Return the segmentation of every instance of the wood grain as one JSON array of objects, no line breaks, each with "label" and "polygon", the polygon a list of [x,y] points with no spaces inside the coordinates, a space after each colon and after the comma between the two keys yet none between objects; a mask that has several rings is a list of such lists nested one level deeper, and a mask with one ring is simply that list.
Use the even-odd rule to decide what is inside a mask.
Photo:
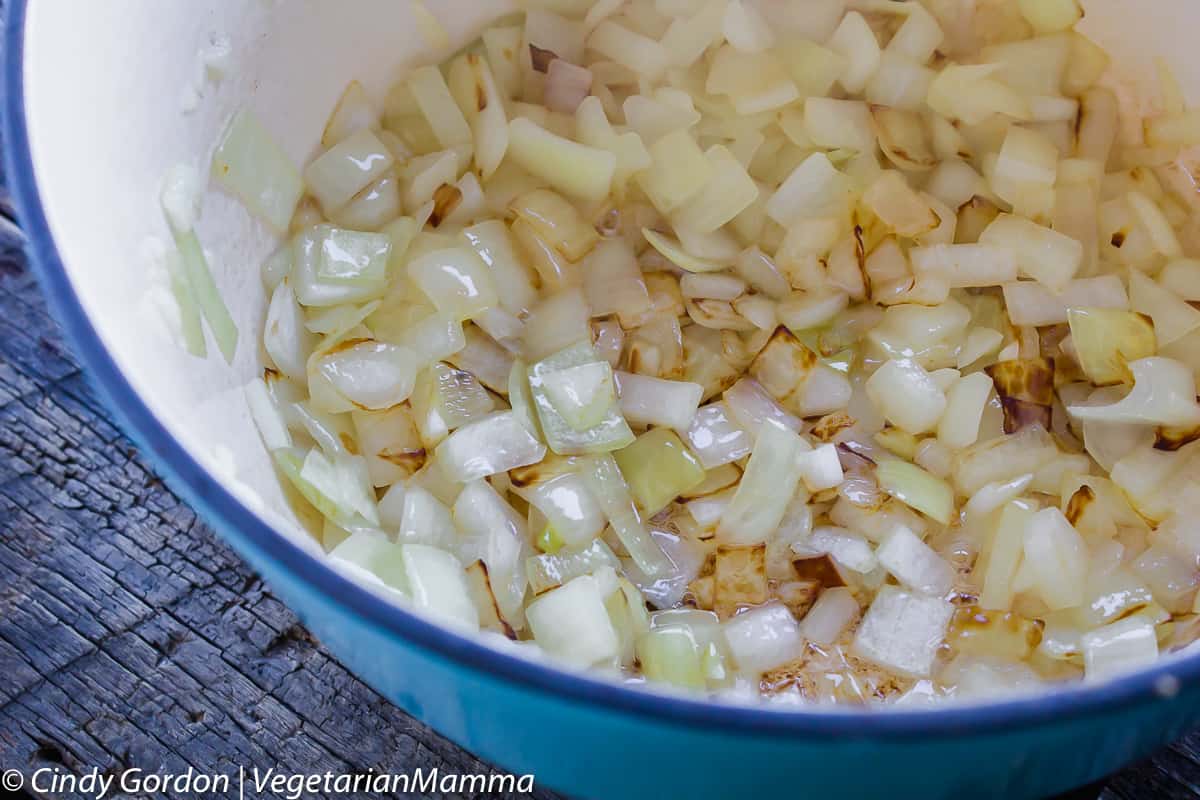
[{"label": "wood grain", "polygon": [[[254,765],[304,773],[409,772],[419,767],[447,772],[492,772],[491,768],[398,710],[355,678],[301,628],[297,620],[189,508],[168,491],[113,423],[67,348],[15,243],[0,173],[0,769],[17,768],[27,775],[42,766],[81,771],[96,767],[113,775],[134,767],[149,771],[230,771]],[[1133,800],[1200,797],[1200,735],[1193,735],[1139,766],[1070,797]],[[538,788],[534,796],[553,799],[553,793]]]}]

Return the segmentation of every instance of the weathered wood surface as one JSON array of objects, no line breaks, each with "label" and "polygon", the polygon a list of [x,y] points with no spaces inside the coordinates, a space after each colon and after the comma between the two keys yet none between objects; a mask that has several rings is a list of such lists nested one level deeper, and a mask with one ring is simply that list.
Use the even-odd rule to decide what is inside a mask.
[{"label": "weathered wood surface", "polygon": [[[5,236],[7,213],[0,174],[0,770],[14,768],[28,775],[41,766],[81,772],[95,767],[113,774],[134,767],[149,771],[235,772],[239,765],[306,773],[410,772],[419,767],[447,772],[488,772],[492,769],[401,712],[360,682],[309,636],[289,611],[191,511],[164,487],[113,423],[66,346],[21,255]],[[1200,735],[1193,735],[1143,764],[1072,797],[1129,800],[1200,797]],[[534,796],[555,797],[541,788]]]}]

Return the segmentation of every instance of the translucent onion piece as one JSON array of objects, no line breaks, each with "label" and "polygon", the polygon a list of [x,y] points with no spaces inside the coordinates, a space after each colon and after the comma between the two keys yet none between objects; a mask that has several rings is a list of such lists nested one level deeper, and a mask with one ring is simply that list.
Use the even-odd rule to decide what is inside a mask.
[{"label": "translucent onion piece", "polygon": [[1080,640],[1085,666],[1085,675],[1088,680],[1102,680],[1123,674],[1148,665],[1156,661],[1159,655],[1158,642],[1154,626],[1144,619],[1134,616],[1114,622],[1083,634]]},{"label": "translucent onion piece", "polygon": [[703,154],[709,163],[711,176],[702,190],[686,201],[674,213],[676,224],[699,233],[710,233],[726,225],[755,203],[759,196],[760,188],[729,149],[720,145],[712,145]]},{"label": "translucent onion piece", "polygon": [[[348,530],[361,526],[362,521],[377,526],[379,519],[373,488],[370,484],[365,461],[359,457],[347,455],[328,457],[315,447],[307,453],[297,470],[296,477],[308,487],[307,491],[297,483],[305,497],[320,511],[332,520]],[[276,450],[277,463],[290,461],[292,450]]]},{"label": "translucent onion piece", "polygon": [[648,311],[651,307],[651,301],[632,247],[625,240],[611,239],[597,244],[584,264],[584,289],[591,316],[596,317],[617,313],[636,315]]},{"label": "translucent onion piece", "polygon": [[1101,386],[1125,382],[1130,378],[1129,362],[1149,357],[1157,351],[1157,338],[1153,322],[1145,316],[1136,312],[1081,307],[1068,309],[1068,314],[1072,335],[1072,343],[1083,371],[1092,382]]},{"label": "translucent onion piece", "polygon": [[437,447],[437,459],[448,478],[460,482],[466,482],[537,462],[545,456],[546,448],[528,430],[513,412],[499,412],[457,430]]},{"label": "translucent onion piece", "polygon": [[913,594],[892,586],[884,586],[879,591],[859,626],[853,644],[854,654],[904,675],[915,677],[927,677],[931,674],[936,656],[954,612],[954,605],[941,599]]},{"label": "translucent onion piece", "polygon": [[620,409],[626,420],[636,425],[656,425],[684,430],[689,427],[699,405],[703,391],[701,385],[688,382],[667,380],[619,371],[615,375],[620,401]]},{"label": "translucent onion piece", "polygon": [[1134,311],[1149,317],[1153,320],[1155,337],[1159,347],[1165,347],[1185,337],[1200,327],[1200,312],[1171,291],[1163,287],[1142,273],[1135,270],[1130,273],[1129,281],[1130,305]]},{"label": "translucent onion piece", "polygon": [[764,419],[759,429],[754,449],[733,500],[722,516],[717,535],[724,541],[733,544],[753,544],[765,541],[778,526],[801,478],[797,455],[805,449],[802,441],[794,431],[770,419]]},{"label": "translucent onion piece", "polygon": [[856,620],[860,612],[860,607],[851,590],[846,587],[832,587],[823,590],[812,607],[802,620],[801,629],[805,639],[820,645],[830,645],[840,637],[843,631]]},{"label": "translucent onion piece", "polygon": [[848,206],[848,185],[846,179],[834,166],[826,155],[818,152],[808,157],[792,172],[766,204],[766,213],[773,220],[786,227],[804,219],[838,214]]},{"label": "translucent onion piece", "polygon": [[599,535],[605,527],[605,517],[580,476],[573,473],[567,473],[516,491],[544,514],[556,533],[568,547],[582,547]]},{"label": "translucent onion piece", "polygon": [[321,255],[317,270],[318,281],[378,287],[386,282],[386,273],[391,247],[391,240],[386,234],[365,233],[337,228],[327,228],[321,246]]},{"label": "translucent onion piece", "polygon": [[532,174],[544,180],[563,193],[586,200],[597,201],[609,193],[616,167],[616,156],[611,152],[580,144],[557,135],[520,116],[509,123],[509,154],[517,164]]},{"label": "translucent onion piece", "polygon": [[528,532],[523,518],[484,480],[467,483],[454,504],[454,521],[459,533],[456,547],[463,561],[481,560],[486,564],[495,598],[502,615],[516,628],[521,628],[523,616],[521,609],[527,583],[524,558],[527,547]]},{"label": "translucent onion piece", "polygon": [[659,211],[667,215],[698,195],[713,177],[714,168],[687,129],[680,129],[667,134],[648,146],[652,161],[651,168],[635,176],[639,185]]},{"label": "translucent onion piece", "polygon": [[800,626],[787,608],[780,604],[773,603],[747,611],[728,620],[722,626],[733,660],[740,669],[750,674],[756,674],[780,665],[799,657],[802,653],[803,637]]},{"label": "translucent onion piece", "polygon": [[304,186],[299,173],[294,164],[253,113],[243,109],[235,114],[213,156],[211,172],[214,179],[243,202],[251,212],[263,219],[273,230],[281,233],[287,231],[290,219],[304,191]]},{"label": "translucent onion piece", "polygon": [[637,438],[632,444],[614,454],[614,458],[624,477],[636,502],[647,516],[651,516],[664,508],[677,497],[696,487],[704,480],[705,471],[696,456],[690,452],[675,433],[665,428],[655,428]]},{"label": "translucent onion piece", "polygon": [[801,420],[784,409],[755,381],[748,379],[740,379],[724,393],[723,399],[734,421],[756,439],[760,429],[765,422],[770,421],[796,431],[801,428]]},{"label": "translucent onion piece", "polygon": [[1135,360],[1128,365],[1134,380],[1134,389],[1122,400],[1106,407],[1072,405],[1068,410],[1074,417],[1086,421],[1158,425],[1173,427],[1188,427],[1200,424],[1200,406],[1197,402],[1195,378],[1190,368],[1180,362],[1161,357],[1152,357]]},{"label": "translucent onion piece", "polygon": [[441,312],[459,319],[467,319],[498,303],[498,297],[493,277],[488,268],[474,252],[462,247],[434,251],[415,258],[408,264],[408,274]]},{"label": "translucent onion piece", "polygon": [[831,526],[821,526],[814,529],[808,538],[792,545],[792,549],[797,555],[806,556],[827,554],[841,567],[861,575],[866,575],[876,570],[880,565],[868,541],[861,535],[853,531]]},{"label": "translucent onion piece", "polygon": [[605,605],[600,583],[590,575],[583,575],[542,595],[528,605],[525,613],[535,640],[546,653],[585,667],[618,656],[620,643]]},{"label": "translucent onion piece", "polygon": [[943,524],[949,524],[954,514],[954,491],[948,483],[917,466],[897,459],[885,459],[879,462],[876,475],[881,489],[912,508]]},{"label": "translucent onion piece", "polygon": [[348,410],[352,407],[371,409],[386,408],[404,401],[411,394],[416,376],[416,356],[403,347],[379,342],[366,341],[324,355],[316,364],[316,371],[343,398],[352,405],[344,408],[329,408],[330,411]]},{"label": "translucent onion piece", "polygon": [[388,540],[381,531],[362,530],[353,533],[331,549],[329,554],[334,563],[343,569],[350,568],[356,576],[365,576],[367,580],[403,595],[407,594],[407,578],[402,557],[402,547]]},{"label": "translucent onion piece", "polygon": [[447,549],[453,547],[458,535],[449,509],[428,491],[418,486],[410,486],[403,489],[401,515],[394,532],[397,540],[401,543],[417,543]]},{"label": "translucent onion piece", "polygon": [[677,266],[689,272],[698,273],[716,272],[725,269],[726,265],[691,255],[676,241],[662,234],[648,228],[643,228],[642,233],[648,243],[666,259]]},{"label": "translucent onion piece", "polygon": [[370,129],[363,129],[338,143],[308,165],[304,172],[304,183],[326,212],[336,211],[346,205],[357,194],[384,174],[395,163],[391,153]]},{"label": "translucent onion piece", "polygon": [[584,292],[577,288],[568,288],[545,297],[534,308],[526,320],[524,335],[524,351],[526,358],[542,359],[575,344],[586,344],[590,338],[590,329],[589,325],[590,309]]},{"label": "translucent onion piece", "polygon": [[546,390],[546,381],[549,375],[568,369],[593,364],[601,364],[607,368],[608,364],[599,359],[589,343],[581,342],[534,364],[528,371],[529,384],[541,429],[551,450],[561,455],[576,455],[617,450],[633,442],[634,436],[616,404],[611,402],[605,407],[603,415],[596,424],[582,430],[577,429],[559,412]]},{"label": "translucent onion piece", "polygon": [[536,594],[541,594],[550,589],[568,582],[579,576],[589,574],[605,566],[619,568],[621,563],[610,548],[600,539],[595,539],[576,549],[565,548],[553,554],[543,554],[529,557],[526,562],[526,571],[531,589]]},{"label": "translucent onion piece", "polygon": [[297,381],[306,381],[306,363],[308,355],[316,346],[316,337],[305,328],[303,314],[289,283],[285,281],[276,286],[272,294],[264,325],[263,343],[272,363],[286,376]]},{"label": "translucent onion piece", "polygon": [[560,196],[546,189],[537,189],[516,197],[510,205],[511,210],[530,224],[542,238],[553,246],[570,261],[578,261],[595,247],[600,238],[593,226],[584,221],[577,210]]},{"label": "translucent onion piece", "polygon": [[1083,246],[1075,240],[1023,218],[1010,215],[1000,215],[980,236],[980,243],[1009,249],[1015,254],[1021,273],[1042,283],[1053,291],[1060,292],[1066,287],[1080,267],[1083,257]]},{"label": "translucent onion piece", "polygon": [[885,568],[904,586],[919,593],[940,598],[950,591],[955,578],[954,568],[906,527],[898,527],[879,547],[876,554],[880,564]]},{"label": "translucent onion piece", "polygon": [[698,409],[685,432],[679,429],[692,451],[696,454],[704,468],[708,470],[737,461],[750,454],[754,441],[733,419],[730,411],[724,403],[716,402]]},{"label": "translucent onion piece", "polygon": [[947,279],[951,288],[964,288],[1003,285],[1017,278],[1017,261],[1013,251],[1004,248],[984,245],[958,244],[942,244],[926,247],[914,248],[909,254],[914,270],[918,275],[931,274]]},{"label": "translucent onion piece", "polygon": [[556,412],[576,431],[583,431],[600,424],[608,414],[616,399],[611,367],[605,361],[597,361],[547,373],[541,379],[541,387]]},{"label": "translucent onion piece", "polygon": [[268,450],[273,450],[291,447],[292,440],[285,421],[269,392],[263,379],[255,379],[248,383],[243,389],[251,414]]},{"label": "translucent onion piece", "polygon": [[673,565],[653,539],[639,517],[629,487],[624,479],[618,466],[610,455],[588,458],[583,464],[580,471],[593,495],[603,510],[619,540],[642,572],[651,577],[665,575],[673,569]]},{"label": "translucent onion piece", "polygon": [[917,362],[909,360],[891,360],[879,368],[866,383],[866,391],[875,407],[890,421],[898,427],[914,435],[933,430],[937,425],[947,405],[945,394]]},{"label": "translucent onion piece", "polygon": [[1026,281],[1004,284],[1005,303],[1011,321],[1014,325],[1040,327],[1068,322],[1068,308],[1095,308],[1125,310],[1129,309],[1129,300],[1120,278],[1114,274],[1073,280],[1059,293],[1054,293],[1038,282]]},{"label": "translucent onion piece", "polygon": [[847,61],[846,69],[839,79],[846,91],[852,93],[861,92],[879,67],[881,58],[881,51],[874,33],[864,16],[856,11],[851,11],[844,17],[828,43],[830,49],[844,57]]},{"label": "translucent onion piece", "polygon": [[400,337],[398,343],[416,355],[419,364],[423,366],[446,359],[462,350],[467,345],[462,324],[459,320],[446,314],[434,313],[406,328]]}]

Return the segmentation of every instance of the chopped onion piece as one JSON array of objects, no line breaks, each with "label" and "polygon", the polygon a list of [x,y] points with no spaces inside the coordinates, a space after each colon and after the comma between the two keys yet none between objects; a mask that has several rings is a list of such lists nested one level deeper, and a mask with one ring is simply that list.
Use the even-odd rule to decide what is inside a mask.
[{"label": "chopped onion piece", "polygon": [[512,411],[497,413],[458,429],[437,447],[437,458],[447,476],[458,482],[467,482],[539,461],[545,456],[546,448],[528,430]]},{"label": "chopped onion piece", "polygon": [[582,575],[540,596],[528,605],[526,615],[535,641],[546,652],[579,666],[588,666],[615,658],[619,652],[620,642],[607,610],[599,581],[591,575]]},{"label": "chopped onion piece", "polygon": [[581,472],[590,490],[602,509],[617,536],[639,568],[648,576],[661,576],[671,572],[673,564],[650,535],[639,517],[629,488],[615,460],[609,455],[588,458],[581,467]]},{"label": "chopped onion piece", "polygon": [[633,443],[614,454],[614,458],[637,504],[647,516],[652,516],[664,508],[677,497],[696,487],[704,480],[705,472],[696,456],[687,449],[674,432],[664,428],[654,428],[636,439]]},{"label": "chopped onion piece", "polygon": [[947,405],[945,394],[917,362],[910,360],[890,360],[878,369],[866,383],[866,391],[873,404],[885,417],[899,428],[915,435],[935,429]]},{"label": "chopped onion piece", "polygon": [[498,303],[497,292],[491,272],[475,253],[463,247],[455,247],[436,251],[419,256],[408,263],[408,274],[441,312],[459,319],[467,319]]},{"label": "chopped onion piece", "polygon": [[603,567],[620,568],[621,562],[607,545],[601,539],[595,539],[576,549],[562,549],[555,553],[544,553],[527,559],[525,568],[532,591],[537,595],[557,586],[562,585],[579,576],[600,571]]},{"label": "chopped onion piece", "polygon": [[551,132],[524,117],[517,117],[509,123],[509,156],[521,167],[568,195],[590,201],[598,201],[609,193],[616,165],[616,156],[611,152],[580,144]]},{"label": "chopped onion piece", "polygon": [[798,456],[805,448],[805,444],[794,431],[771,419],[764,419],[759,428],[754,449],[733,500],[721,518],[718,535],[723,541],[733,544],[753,544],[765,541],[778,526],[801,478]]},{"label": "chopped onion piece", "polygon": [[332,212],[342,208],[357,194],[384,174],[395,163],[391,153],[370,129],[362,129],[330,148],[322,155],[308,165],[304,172],[304,183],[326,212]]},{"label": "chopped onion piece", "polygon": [[1040,327],[1068,322],[1068,308],[1093,308],[1125,310],[1129,309],[1129,300],[1123,284],[1117,275],[1105,275],[1091,278],[1081,278],[1070,281],[1061,293],[1057,294],[1036,281],[1023,281],[1004,284],[1003,288],[1006,305],[1011,323],[1019,326]]},{"label": "chopped onion piece", "polygon": [[287,231],[290,219],[304,191],[304,184],[293,162],[252,112],[242,109],[235,114],[213,156],[211,171],[213,177],[246,205],[251,212],[262,219],[275,231],[281,233]]},{"label": "chopped onion piece", "polygon": [[1172,292],[1137,270],[1132,270],[1129,279],[1130,306],[1133,310],[1153,320],[1154,336],[1160,348],[1184,338],[1200,327],[1200,312]]},{"label": "chopped onion piece", "polygon": [[859,615],[860,607],[851,590],[846,587],[833,587],[823,590],[812,607],[801,622],[801,630],[805,639],[820,645],[830,645],[840,637],[843,631],[853,623]]},{"label": "chopped onion piece", "polygon": [[462,350],[466,344],[462,323],[454,317],[439,313],[433,313],[407,328],[402,334],[398,343],[417,356],[419,365],[425,366],[447,358]]},{"label": "chopped onion piece", "polygon": [[692,451],[696,454],[704,468],[708,470],[739,460],[752,452],[753,441],[747,432],[734,421],[728,407],[723,402],[716,402],[698,409],[686,430],[677,428],[685,438]]},{"label": "chopped onion piece", "polygon": [[797,658],[802,654],[803,638],[799,624],[788,609],[780,604],[773,603],[743,612],[726,621],[722,627],[734,661],[743,671],[753,674],[765,671]]},{"label": "chopped onion piece", "polygon": [[267,448],[271,451],[292,446],[292,440],[285,421],[262,378],[257,378],[246,384],[243,390],[252,416]]},{"label": "chopped onion piece", "polygon": [[1085,663],[1085,676],[1089,681],[1106,679],[1139,669],[1156,661],[1159,655],[1158,642],[1154,626],[1144,619],[1133,616],[1109,624],[1083,634],[1080,641]]},{"label": "chopped onion piece", "polygon": [[516,491],[544,514],[556,533],[568,547],[582,547],[591,541],[603,531],[605,520],[603,513],[580,476],[573,473],[567,473]]},{"label": "chopped onion piece", "polygon": [[814,529],[808,538],[792,545],[792,551],[801,556],[821,555],[828,554],[838,565],[864,576],[878,569],[879,563],[868,541],[861,535],[852,531],[832,526],[822,526]]},{"label": "chopped onion piece", "polygon": [[828,42],[830,49],[847,59],[847,67],[839,80],[846,91],[852,93],[861,92],[879,67],[881,58],[881,51],[874,32],[864,17],[856,11],[850,11],[844,18]]},{"label": "chopped onion piece", "polygon": [[910,677],[928,677],[932,672],[937,652],[941,646],[954,611],[954,606],[945,600],[913,594],[892,586],[882,586],[860,624],[853,643],[855,655]]},{"label": "chopped onion piece", "polygon": [[1172,261],[1165,266],[1158,276],[1159,283],[1165,288],[1184,300],[1190,302],[1200,301],[1200,261],[1186,258]]},{"label": "chopped onion piece", "polygon": [[589,324],[590,310],[585,294],[578,288],[568,288],[544,297],[533,309],[526,319],[523,341],[525,354],[528,358],[541,359],[576,344],[587,343],[590,338],[590,328]]},{"label": "chopped onion piece", "polygon": [[759,186],[750,176],[742,164],[725,146],[713,145],[705,151],[704,155],[710,166],[708,182],[699,192],[688,199],[673,213],[676,224],[699,233],[710,233],[729,223],[755,203],[760,193]]},{"label": "chopped onion piece", "polygon": [[993,381],[985,372],[969,374],[953,384],[946,392],[946,407],[937,427],[937,439],[950,448],[961,449],[974,445],[979,436],[980,425],[993,387]]},{"label": "chopped onion piece", "polygon": [[748,379],[741,379],[726,391],[723,398],[733,420],[755,439],[763,423],[770,421],[795,431],[801,429],[801,420],[785,410],[755,381]]},{"label": "chopped onion piece", "polygon": [[630,69],[649,80],[655,80],[666,70],[671,60],[668,51],[659,42],[628,29],[610,20],[604,20],[593,30],[587,41],[587,46],[604,56]]},{"label": "chopped onion piece", "polygon": [[912,464],[898,459],[887,458],[879,462],[876,477],[881,489],[912,508],[943,524],[949,524],[953,517],[955,508],[953,490],[947,482]]},{"label": "chopped onion piece", "polygon": [[1069,308],[1067,313],[1072,335],[1072,343],[1081,367],[1089,380],[1100,386],[1125,382],[1130,379],[1129,362],[1151,356],[1157,351],[1157,338],[1153,322],[1143,315],[1130,311],[1080,307]]},{"label": "chopped onion piece", "polygon": [[482,560],[486,565],[494,595],[502,616],[518,629],[523,627],[522,605],[527,583],[525,572],[524,556],[527,551],[528,533],[524,518],[515,511],[487,481],[479,480],[466,484],[454,504],[454,522],[459,532],[456,545],[457,552],[464,561]]},{"label": "chopped onion piece", "polygon": [[[326,410],[335,413],[357,407],[371,409],[383,409],[402,402],[411,394],[415,380],[417,364],[415,354],[402,347],[381,342],[365,341],[324,355],[315,365],[316,373],[346,402],[340,403],[335,400],[325,400]],[[318,386],[310,385],[316,401]],[[318,383],[310,377],[310,384]]]},{"label": "chopped onion piece", "polygon": [[666,259],[677,266],[689,272],[696,273],[716,272],[725,269],[726,265],[691,255],[682,247],[680,243],[658,232],[648,228],[643,228],[642,233],[648,243]]},{"label": "chopped onion piece", "polygon": [[950,591],[956,575],[953,567],[906,527],[900,526],[887,537],[875,553],[880,563],[903,585],[919,593],[935,597],[943,597]]},{"label": "chopped onion piece", "polygon": [[844,474],[836,446],[827,442],[814,449],[802,452],[798,456],[802,479],[806,488],[811,494],[838,487],[844,479]]},{"label": "chopped onion piece", "polygon": [[549,377],[564,370],[597,363],[608,369],[608,364],[598,358],[588,342],[580,342],[534,364],[528,371],[531,393],[542,431],[551,450],[561,455],[575,455],[616,450],[631,444],[634,437],[611,395],[597,424],[581,430],[572,425],[560,412],[552,400],[546,388],[547,381],[554,382],[559,379]]},{"label": "chopped onion piece", "polygon": [[447,549],[453,548],[458,535],[449,509],[428,491],[418,486],[410,486],[403,489],[401,515],[394,532],[397,540],[401,543],[414,543]]},{"label": "chopped onion piece", "polygon": [[1010,249],[1016,256],[1021,273],[1042,283],[1055,292],[1062,292],[1078,270],[1083,258],[1082,244],[1075,240],[1023,218],[1011,215],[999,215],[979,237],[980,243]]},{"label": "chopped onion piece", "polygon": [[1200,425],[1200,406],[1197,402],[1195,378],[1190,368],[1178,361],[1161,357],[1151,357],[1133,361],[1128,364],[1134,380],[1134,387],[1124,399],[1114,404],[1102,407],[1077,405],[1069,407],[1068,412],[1078,419],[1087,421],[1157,425],[1172,427],[1188,427]]},{"label": "chopped onion piece", "polygon": [[608,414],[616,398],[611,367],[605,361],[596,361],[548,373],[541,378],[542,389],[556,412],[576,431],[583,431],[601,423]]},{"label": "chopped onion piece", "polygon": [[714,167],[697,144],[691,133],[685,129],[680,129],[665,135],[649,146],[652,162],[651,167],[637,175],[638,184],[661,213],[669,214],[699,195],[713,177]]},{"label": "chopped onion piece", "polygon": [[620,410],[627,420],[636,425],[655,425],[679,429],[687,429],[695,415],[703,393],[703,388],[698,384],[688,382],[667,380],[633,373],[619,372],[615,374],[620,402]]},{"label": "chopped onion piece", "polygon": [[743,52],[756,53],[769,49],[775,44],[775,37],[771,28],[763,18],[755,6],[743,0],[730,0],[725,11],[722,31],[727,41],[735,48]]},{"label": "chopped onion piece", "polygon": [[801,220],[838,214],[848,207],[848,185],[846,177],[839,172],[824,153],[817,152],[805,159],[788,177],[768,201],[765,208],[767,215],[776,222],[787,227]]},{"label": "chopped onion piece", "polygon": [[651,310],[651,300],[632,246],[623,239],[608,239],[597,244],[584,263],[584,291],[592,317],[606,316],[617,312],[628,315],[638,315]]},{"label": "chopped onion piece", "polygon": [[951,288],[964,288],[998,286],[1016,280],[1018,267],[1015,253],[1011,250],[1001,247],[978,244],[939,244],[926,247],[913,248],[909,253],[914,271],[917,275],[930,274],[946,279]]},{"label": "chopped onion piece", "polygon": [[1009,480],[986,484],[973,494],[964,507],[965,521],[969,523],[977,522],[1021,495],[1034,481],[1034,473],[1028,473]]}]

